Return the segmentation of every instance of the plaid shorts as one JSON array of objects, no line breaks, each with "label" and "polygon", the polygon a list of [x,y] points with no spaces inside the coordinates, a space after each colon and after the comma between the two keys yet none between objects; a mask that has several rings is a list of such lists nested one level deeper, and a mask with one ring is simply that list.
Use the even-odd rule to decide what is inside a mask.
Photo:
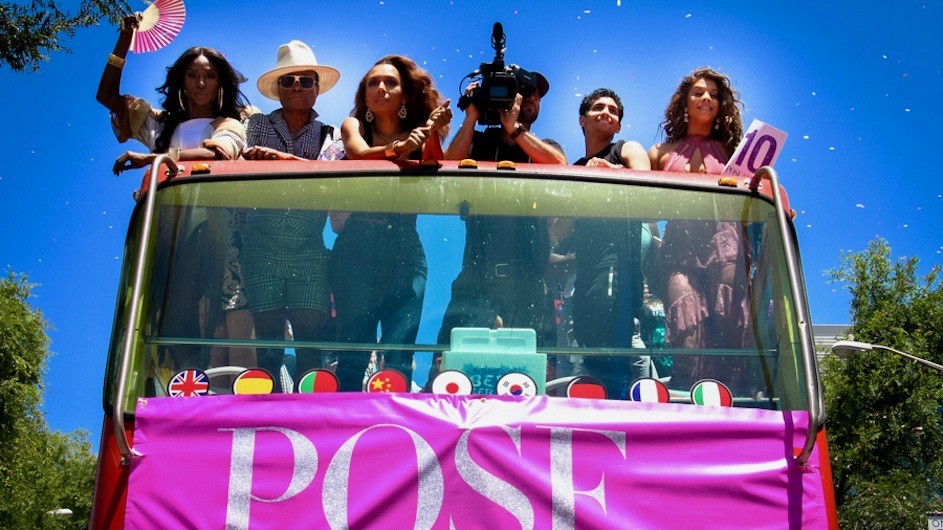
[{"label": "plaid shorts", "polygon": [[255,313],[283,309],[311,309],[327,312],[329,307],[329,293],[327,277],[328,252],[323,243],[323,231],[327,215],[320,212],[290,211],[264,211],[250,212],[243,244],[242,255],[243,282],[249,309]]}]

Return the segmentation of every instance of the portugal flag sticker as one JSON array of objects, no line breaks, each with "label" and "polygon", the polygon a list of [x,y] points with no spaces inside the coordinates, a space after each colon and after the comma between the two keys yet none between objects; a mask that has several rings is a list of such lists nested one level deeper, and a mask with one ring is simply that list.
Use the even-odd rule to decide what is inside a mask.
[{"label": "portugal flag sticker", "polygon": [[246,370],[239,374],[233,383],[233,394],[240,395],[271,394],[274,388],[274,382],[272,377],[266,370],[259,368],[253,368]]},{"label": "portugal flag sticker", "polygon": [[606,399],[607,395],[605,387],[598,379],[588,376],[578,376],[567,385],[566,393],[567,397],[574,398]]},{"label": "portugal flag sticker", "polygon": [[654,403],[669,403],[669,395],[668,388],[659,380],[652,378],[643,378],[634,382],[630,388],[628,395],[631,401]]},{"label": "portugal flag sticker", "polygon": [[513,396],[523,396],[528,397],[535,396],[537,391],[537,387],[533,379],[529,376],[522,373],[512,372],[500,378],[496,384],[496,395]]},{"label": "portugal flag sticker", "polygon": [[715,407],[730,407],[733,403],[732,394],[728,387],[716,380],[710,379],[704,379],[694,384],[691,391],[691,399],[694,404]]},{"label": "portugal flag sticker", "polygon": [[203,396],[209,394],[209,381],[206,375],[203,371],[196,369],[188,369],[177,373],[171,379],[167,387],[167,392],[170,397],[186,397]]},{"label": "portugal flag sticker", "polygon": [[296,391],[299,393],[329,393],[338,392],[339,388],[339,381],[335,374],[327,370],[321,369],[315,369],[304,374],[298,381]]},{"label": "portugal flag sticker", "polygon": [[471,395],[473,386],[469,377],[461,371],[455,370],[447,370],[440,373],[433,381],[432,388],[432,392],[438,394],[461,395]]},{"label": "portugal flag sticker", "polygon": [[404,375],[398,371],[393,369],[384,369],[372,375],[367,382],[366,392],[374,393],[377,392],[381,393],[404,392],[408,391],[408,383]]}]

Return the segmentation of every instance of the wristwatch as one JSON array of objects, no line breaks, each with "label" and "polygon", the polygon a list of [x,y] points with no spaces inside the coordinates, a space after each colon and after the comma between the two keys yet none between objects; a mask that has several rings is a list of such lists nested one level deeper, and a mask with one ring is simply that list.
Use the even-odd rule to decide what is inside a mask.
[{"label": "wristwatch", "polygon": [[509,136],[512,140],[516,140],[522,133],[526,132],[526,129],[519,123],[517,123],[515,129]]}]

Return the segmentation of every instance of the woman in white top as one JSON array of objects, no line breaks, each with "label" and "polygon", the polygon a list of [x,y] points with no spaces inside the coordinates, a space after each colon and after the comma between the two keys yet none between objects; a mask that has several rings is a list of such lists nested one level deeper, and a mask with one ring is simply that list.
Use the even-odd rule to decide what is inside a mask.
[{"label": "woman in white top", "polygon": [[118,41],[108,58],[97,93],[97,100],[111,111],[112,125],[119,143],[134,138],[148,147],[150,153],[126,152],[115,161],[114,170],[116,174],[126,169],[142,167],[151,164],[159,153],[168,153],[176,160],[237,159],[245,147],[246,134],[242,120],[249,106],[238,85],[247,80],[232,67],[221,53],[211,48],[195,47],[186,50],[167,71],[166,81],[156,90],[165,96],[161,110],[155,109],[143,99],[120,93],[121,74],[138,20],[132,15],[123,20]]}]

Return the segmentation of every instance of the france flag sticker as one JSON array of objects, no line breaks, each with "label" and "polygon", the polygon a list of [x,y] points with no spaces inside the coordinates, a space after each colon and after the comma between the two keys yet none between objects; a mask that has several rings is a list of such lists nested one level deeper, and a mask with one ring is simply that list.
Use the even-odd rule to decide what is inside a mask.
[{"label": "france flag sticker", "polygon": [[655,403],[668,403],[669,399],[669,395],[668,388],[659,380],[652,378],[643,378],[634,382],[630,388],[629,395],[631,401]]},{"label": "france flag sticker", "polygon": [[704,379],[694,384],[691,391],[691,399],[694,404],[712,407],[729,407],[733,405],[732,393],[729,388],[719,381],[711,379]]}]

